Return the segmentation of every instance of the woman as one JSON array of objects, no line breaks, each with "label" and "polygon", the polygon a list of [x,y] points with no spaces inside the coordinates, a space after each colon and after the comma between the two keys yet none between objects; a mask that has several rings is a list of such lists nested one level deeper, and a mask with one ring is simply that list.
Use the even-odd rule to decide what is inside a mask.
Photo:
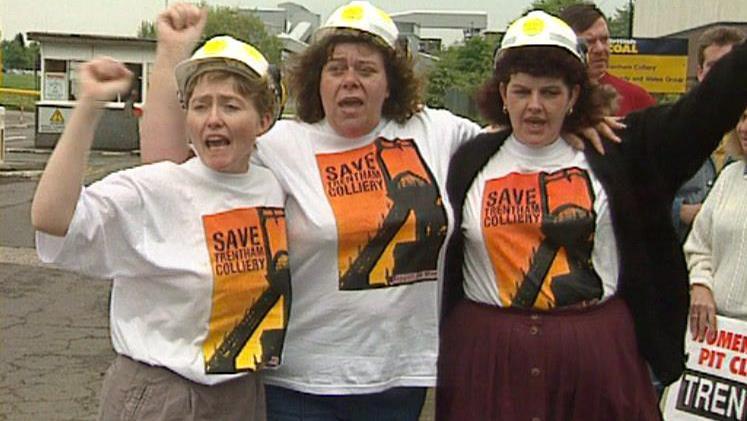
[{"label": "woman", "polygon": [[[459,144],[478,134],[478,125],[444,111],[421,109],[418,84],[410,57],[396,45],[397,28],[386,14],[365,2],[352,2],[334,12],[290,71],[290,88],[298,99],[297,112],[300,120],[282,120],[257,143],[257,157],[275,173],[288,195],[287,203],[289,250],[294,301],[280,368],[265,373],[269,419],[300,419],[314,415],[322,419],[381,419],[418,420],[427,387],[434,385],[437,344],[437,260],[447,232],[447,214],[443,191],[449,158]],[[183,4],[183,14],[159,18],[157,59],[144,116],[142,142],[144,160],[167,157],[180,161],[190,153],[183,145],[178,117],[172,125],[163,116],[180,117],[171,91],[174,82],[168,75],[179,58],[200,35],[194,10]]]},{"label": "woman", "polygon": [[690,277],[691,292],[690,325],[693,337],[698,340],[717,333],[716,313],[729,317],[747,321],[747,276],[744,272],[747,255],[739,245],[744,243],[747,233],[747,228],[744,224],[747,201],[747,180],[745,176],[745,157],[747,153],[747,109],[745,109],[740,118],[735,131],[736,136],[730,138],[731,144],[726,144],[727,152],[733,156],[741,156],[740,160],[726,167],[716,182],[694,222],[692,230],[684,246]]},{"label": "woman", "polygon": [[487,419],[643,420],[660,418],[646,362],[663,382],[672,383],[682,372],[688,292],[684,263],[669,218],[671,200],[678,186],[694,173],[747,103],[747,89],[742,75],[747,67],[747,48],[743,46],[714,69],[712,77],[672,106],[654,107],[628,116],[621,144],[607,144],[604,157],[595,151],[575,151],[560,139],[561,132],[598,117],[602,110],[595,87],[589,82],[573,31],[564,22],[542,12],[532,12],[508,27],[493,77],[481,91],[481,111],[495,124],[511,127],[503,132],[482,135],[461,147],[452,160],[447,187],[457,226],[446,250],[443,316],[438,370],[437,417],[446,420]]},{"label": "woman", "polygon": [[[458,146],[479,132],[478,126],[446,111],[422,108],[411,58],[397,43],[397,28],[386,13],[365,2],[355,1],[336,10],[290,69],[290,88],[297,100],[298,120],[283,120],[259,140],[257,157],[275,173],[288,195],[287,208],[294,301],[281,368],[266,374],[269,419],[378,419],[417,420],[429,385],[435,385],[438,305],[437,286],[439,256],[449,227],[444,186],[449,159]],[[144,160],[164,159],[183,160],[190,154],[181,141],[179,115],[168,75],[177,59],[199,35],[199,26],[188,15],[159,20],[157,57],[143,123],[142,147]]]},{"label": "woman", "polygon": [[32,222],[37,231],[37,249],[41,260],[97,277],[113,280],[110,315],[112,343],[117,356],[105,375],[101,395],[99,419],[265,420],[264,390],[255,369],[278,364],[289,310],[289,289],[284,212],[285,195],[270,170],[249,164],[256,136],[269,129],[280,108],[278,83],[270,76],[268,63],[254,47],[229,37],[215,37],[175,69],[186,111],[186,131],[197,156],[181,165],[165,162],[117,172],[81,190],[87,157],[104,102],[129,88],[132,75],[123,64],[103,57],[84,64],[80,68],[81,96],[41,178],[32,205]]}]

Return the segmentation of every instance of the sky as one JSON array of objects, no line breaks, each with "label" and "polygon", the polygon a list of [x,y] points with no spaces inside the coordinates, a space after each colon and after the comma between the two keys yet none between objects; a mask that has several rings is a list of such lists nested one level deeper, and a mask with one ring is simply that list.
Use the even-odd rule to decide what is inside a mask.
[{"label": "sky", "polygon": [[[141,20],[155,20],[156,15],[172,0],[0,0],[0,27],[3,39],[12,39],[18,32],[43,31],[134,36]],[[463,3],[463,8],[455,7],[462,2],[454,0],[374,0],[373,3],[387,12],[398,12],[410,10],[453,10],[484,11],[488,13],[488,30],[504,30],[509,21],[516,18],[531,4],[532,0],[473,0]],[[295,0],[296,3],[303,5],[310,10],[321,15],[322,21],[338,6],[347,3],[348,0]],[[207,0],[208,4],[231,6],[246,8],[273,8],[285,0]],[[458,31],[435,31],[421,31],[423,37],[441,36],[447,44],[462,36]],[[613,14],[616,8],[623,6],[629,0],[597,0],[597,5],[608,15]]]}]

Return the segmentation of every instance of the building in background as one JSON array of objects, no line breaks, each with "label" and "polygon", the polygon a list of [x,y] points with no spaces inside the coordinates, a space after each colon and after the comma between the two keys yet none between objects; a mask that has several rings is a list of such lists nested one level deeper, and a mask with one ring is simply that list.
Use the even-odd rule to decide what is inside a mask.
[{"label": "building in background", "polygon": [[[72,112],[77,95],[76,70],[79,65],[97,56],[106,55],[124,63],[134,75],[132,89],[128,95],[116,98],[106,105],[102,123],[98,126],[93,145],[94,149],[117,150],[131,150],[139,148],[139,139],[137,117],[134,111],[135,104],[142,103],[147,95],[148,81],[152,65],[155,60],[156,40],[129,37],[42,32],[28,32],[27,39],[40,43],[41,75],[41,96],[36,105],[35,147],[53,148],[59,138]],[[129,111],[125,104],[131,105]]]}]

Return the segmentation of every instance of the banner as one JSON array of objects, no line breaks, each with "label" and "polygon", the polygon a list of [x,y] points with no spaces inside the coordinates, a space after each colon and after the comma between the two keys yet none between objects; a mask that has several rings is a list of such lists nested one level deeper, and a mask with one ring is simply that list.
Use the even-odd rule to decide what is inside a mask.
[{"label": "banner", "polygon": [[608,71],[613,75],[639,85],[651,93],[672,93],[677,94],[686,92],[688,53],[688,40],[671,38],[663,39],[637,38],[633,39],[610,39],[610,58]]},{"label": "banner", "polygon": [[747,420],[747,322],[718,316],[718,331],[716,335],[700,342],[694,341],[688,330],[686,342],[686,350],[688,357],[685,371],[682,377],[668,388],[665,399],[664,416],[665,420],[729,420],[742,421]]}]

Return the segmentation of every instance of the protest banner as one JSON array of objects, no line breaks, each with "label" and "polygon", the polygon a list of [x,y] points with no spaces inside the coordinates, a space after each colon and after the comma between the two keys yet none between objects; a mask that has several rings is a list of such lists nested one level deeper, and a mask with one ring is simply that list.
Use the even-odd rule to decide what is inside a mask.
[{"label": "protest banner", "polygon": [[676,421],[683,420],[728,420],[747,421],[747,322],[719,316],[717,321],[718,332],[702,341],[694,341],[688,330],[686,342],[687,361],[685,371],[680,379],[669,387],[666,393],[664,404],[664,419]]}]

